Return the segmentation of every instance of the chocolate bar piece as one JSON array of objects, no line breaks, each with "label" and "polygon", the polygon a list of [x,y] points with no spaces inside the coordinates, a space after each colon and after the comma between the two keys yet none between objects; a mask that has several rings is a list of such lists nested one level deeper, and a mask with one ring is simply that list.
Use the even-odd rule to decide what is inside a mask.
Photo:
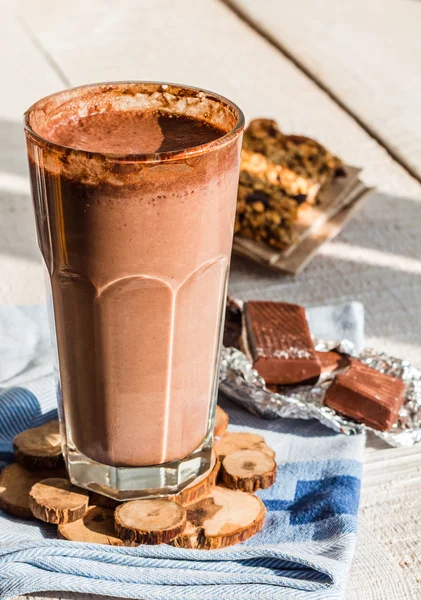
[{"label": "chocolate bar piece", "polygon": [[381,373],[363,364],[353,358],[349,369],[344,373],[337,376],[333,384],[328,388],[325,398],[325,404],[340,413],[357,421],[365,424],[377,430],[386,431],[390,429],[396,420],[400,409],[403,404],[405,393],[405,384],[401,379]]},{"label": "chocolate bar piece", "polygon": [[294,304],[258,301],[252,301],[245,304],[244,311],[243,346],[254,367],[263,378],[267,384],[280,384],[284,385],[316,381],[320,374],[320,365],[318,361],[308,326],[304,308]]},{"label": "chocolate bar piece", "polygon": [[332,373],[344,368],[350,364],[349,359],[345,356],[335,351],[328,351],[326,352],[316,352],[317,357],[319,361],[321,368],[321,374],[327,374]]}]

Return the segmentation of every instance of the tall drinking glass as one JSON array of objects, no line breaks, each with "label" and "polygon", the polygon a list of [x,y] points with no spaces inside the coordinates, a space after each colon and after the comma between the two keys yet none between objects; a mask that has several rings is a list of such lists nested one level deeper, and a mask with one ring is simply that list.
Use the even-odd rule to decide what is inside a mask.
[{"label": "tall drinking glass", "polygon": [[[218,379],[218,364],[235,212],[243,116],[237,105],[212,92],[173,84],[126,82],[83,86],[54,94],[37,102],[25,113],[25,128],[38,240],[47,270],[58,359],[58,402],[65,459],[71,480],[78,485],[120,500],[177,493],[210,468],[212,436]],[[152,149],[138,153],[125,141],[133,134],[130,123],[152,114],[160,115],[146,131]],[[97,126],[86,129],[77,144],[56,135],[68,123],[84,128],[87,116],[96,118]],[[170,140],[181,118],[195,124],[192,146]],[[103,138],[113,134],[113,123],[122,136],[114,151],[101,151]],[[201,130],[206,124],[217,132],[209,142],[201,140]]]}]

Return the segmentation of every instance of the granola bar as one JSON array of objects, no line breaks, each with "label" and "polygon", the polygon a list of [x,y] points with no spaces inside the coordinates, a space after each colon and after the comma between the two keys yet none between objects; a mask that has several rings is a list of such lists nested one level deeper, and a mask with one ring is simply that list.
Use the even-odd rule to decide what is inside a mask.
[{"label": "granola bar", "polygon": [[295,238],[294,226],[297,220],[299,207],[304,204],[315,204],[320,187],[331,182],[335,177],[344,173],[341,161],[330,153],[319,142],[303,136],[285,135],[280,131],[275,121],[267,119],[257,119],[252,121],[244,133],[235,231],[241,236],[264,242],[276,248],[283,248],[294,242]]},{"label": "granola bar", "polygon": [[262,242],[277,248],[283,248],[290,244],[294,241],[294,228],[297,218],[299,204],[295,199],[288,196],[279,189],[279,187],[254,177],[246,171],[241,171],[237,202],[237,209],[235,225],[235,233],[247,238]]}]

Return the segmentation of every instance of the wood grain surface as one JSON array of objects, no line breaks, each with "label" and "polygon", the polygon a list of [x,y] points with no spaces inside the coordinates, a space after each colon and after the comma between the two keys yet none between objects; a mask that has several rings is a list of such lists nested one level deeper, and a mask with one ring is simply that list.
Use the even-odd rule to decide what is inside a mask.
[{"label": "wood grain surface", "polygon": [[10,304],[44,302],[44,287],[41,260],[37,246],[32,206],[30,202],[24,139],[22,125],[22,116],[25,109],[40,96],[51,93],[63,85],[61,81],[46,63],[14,16],[2,3],[0,7],[0,55],[5,58],[1,61],[0,71],[2,82],[2,92],[0,96],[0,270],[1,277],[0,294],[0,304]]},{"label": "wood grain surface", "polygon": [[363,123],[365,127],[391,151],[397,158],[421,178],[421,114],[419,108],[421,89],[421,71],[420,67],[421,45],[420,27],[421,21],[421,3],[416,0],[355,0],[351,2],[332,0],[258,0],[226,0],[239,9],[257,26],[263,30],[310,73],[314,78]]},{"label": "wood grain surface", "polygon": [[[0,50],[6,59],[1,61],[0,73],[7,86],[0,99],[0,303],[32,303],[43,301],[42,269],[37,249],[28,184],[21,121],[22,111],[37,98],[69,85],[124,78],[178,81],[213,89],[233,99],[244,109],[247,119],[263,115],[277,119],[285,131],[314,136],[348,163],[363,166],[365,184],[379,187],[360,212],[334,242],[327,243],[299,278],[267,271],[236,256],[231,267],[230,292],[241,298],[288,300],[310,306],[355,299],[366,304],[366,343],[420,363],[421,281],[421,185],[403,165],[418,173],[420,147],[417,137],[421,128],[408,125],[420,100],[419,72],[412,72],[419,41],[413,38],[420,25],[417,15],[421,4],[413,0],[343,3],[276,0],[255,2],[262,23],[273,9],[281,12],[283,41],[296,62],[277,49],[223,3],[216,0],[156,0],[152,2],[97,0],[52,3],[48,0],[5,0],[0,16]],[[421,449],[401,450],[369,446],[366,455],[359,542],[349,582],[347,600],[412,600],[421,594],[420,525]],[[81,596],[64,593],[36,596],[69,600]],[[374,91],[390,86],[390,93],[376,98]],[[382,43],[394,22],[397,29]],[[310,76],[296,65],[302,61]]]}]

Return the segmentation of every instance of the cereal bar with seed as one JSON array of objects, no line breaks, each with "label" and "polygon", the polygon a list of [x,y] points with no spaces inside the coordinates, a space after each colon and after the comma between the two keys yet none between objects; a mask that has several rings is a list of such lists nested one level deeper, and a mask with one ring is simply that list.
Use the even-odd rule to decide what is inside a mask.
[{"label": "cereal bar with seed", "polygon": [[331,182],[335,177],[344,174],[342,162],[314,140],[298,135],[284,135],[279,129],[275,121],[267,119],[256,119],[250,123],[244,134],[241,163],[235,232],[241,236],[264,242],[274,247],[282,249],[295,241],[294,226],[297,220],[299,207],[304,204],[315,204],[320,187]]},{"label": "cereal bar with seed", "polygon": [[255,178],[246,171],[241,171],[240,176],[235,227],[235,232],[244,237],[265,243],[276,248],[284,248],[294,242],[295,236],[294,226],[297,220],[298,202],[285,194],[277,187]]}]

